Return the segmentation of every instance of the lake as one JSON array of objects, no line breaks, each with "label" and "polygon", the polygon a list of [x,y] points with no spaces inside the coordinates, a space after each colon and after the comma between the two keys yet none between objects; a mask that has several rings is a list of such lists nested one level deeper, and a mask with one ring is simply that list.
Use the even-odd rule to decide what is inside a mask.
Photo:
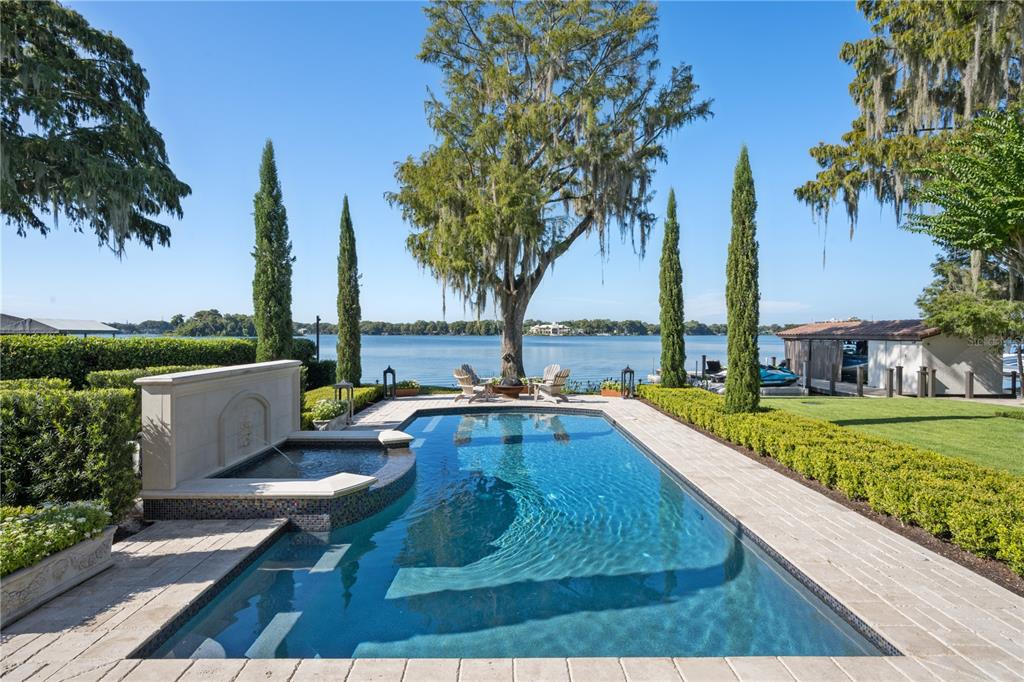
[{"label": "lake", "polygon": [[[385,368],[390,365],[396,372],[397,380],[412,379],[428,385],[454,385],[452,370],[464,363],[470,363],[482,377],[499,375],[500,336],[371,336],[363,335],[362,340],[363,383],[380,382]],[[530,376],[539,376],[546,365],[556,363],[571,369],[570,380],[587,382],[619,377],[622,369],[628,365],[636,370],[637,380],[644,380],[659,365],[660,336],[567,336],[563,337],[527,336],[524,340],[524,366]],[[693,370],[700,362],[701,355],[726,363],[726,336],[686,336],[687,368]],[[784,343],[776,335],[759,336],[759,348],[763,363],[775,355],[780,361],[784,356]],[[336,359],[337,335],[321,335],[320,359]]]}]

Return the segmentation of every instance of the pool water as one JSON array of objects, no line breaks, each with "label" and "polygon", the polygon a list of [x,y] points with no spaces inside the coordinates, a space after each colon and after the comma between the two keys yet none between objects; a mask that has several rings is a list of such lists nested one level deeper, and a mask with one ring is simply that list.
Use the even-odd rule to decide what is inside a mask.
[{"label": "pool water", "polygon": [[761,551],[735,531],[601,417],[505,412],[421,417],[404,430],[416,437],[417,473],[413,488],[380,514],[328,533],[287,532],[166,642],[155,654],[164,657],[464,657],[880,655],[879,651]]},{"label": "pool water", "polygon": [[331,444],[287,442],[279,448],[271,449],[261,455],[219,474],[220,478],[312,479],[319,479],[343,472],[364,475],[372,475],[386,463],[386,451],[377,446],[351,446]]}]

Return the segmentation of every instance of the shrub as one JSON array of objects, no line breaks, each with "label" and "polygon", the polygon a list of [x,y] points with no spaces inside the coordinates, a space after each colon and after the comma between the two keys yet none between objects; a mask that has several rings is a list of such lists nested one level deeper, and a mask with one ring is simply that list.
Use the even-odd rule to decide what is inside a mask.
[{"label": "shrub", "polygon": [[403,389],[416,389],[420,388],[420,383],[415,380],[403,380],[396,383],[396,388]]},{"label": "shrub", "polygon": [[0,507],[0,576],[5,576],[17,570],[37,563],[46,557],[81,541],[99,535],[110,521],[110,512],[101,504],[94,502],[76,502],[65,505],[47,506],[38,509],[31,507]]},{"label": "shrub", "polygon": [[128,388],[137,389],[134,383],[135,379],[151,376],[181,372],[192,371],[216,367],[216,365],[168,365],[133,369],[105,370],[91,372],[86,375],[86,382],[90,388]]},{"label": "shrub", "polygon": [[326,360],[314,361],[309,364],[308,369],[307,383],[310,390],[326,386],[330,386],[335,383],[336,373],[336,360]]},{"label": "shrub", "polygon": [[0,392],[0,439],[4,445],[0,469],[2,480],[0,502],[10,505],[34,505],[46,502],[69,502],[91,499],[99,499],[118,520],[133,506],[140,485],[133,464],[134,439],[138,421],[137,402],[133,391],[126,389],[98,389],[87,391],[57,390],[48,391],[20,390]]},{"label": "shrub", "polygon": [[309,413],[311,419],[315,421],[326,421],[331,420],[343,414],[347,411],[347,401],[343,400],[329,399],[319,399],[313,406]]},{"label": "shrub", "polygon": [[1011,409],[1007,410],[1000,410],[995,412],[996,417],[1002,417],[1020,420],[1024,420],[1024,410],[1018,409]]},{"label": "shrub", "polygon": [[665,389],[643,385],[639,395],[664,411],[735,444],[745,446],[831,488],[838,489],[852,499],[864,500],[875,510],[920,527],[972,553],[1005,561],[1016,572],[1024,576],[1024,480],[1006,473],[913,446],[859,433],[833,423],[772,410],[741,414],[727,414],[723,397],[698,389]]},{"label": "shrub", "polygon": [[216,339],[134,338],[121,339],[92,337],[6,335],[0,338],[0,358],[3,376],[10,378],[56,377],[69,379],[75,388],[85,387],[88,373],[99,370],[127,369],[174,365],[213,365],[217,366],[250,363],[255,361],[255,341],[248,339]]},{"label": "shrub", "polygon": [[0,390],[68,390],[72,388],[70,380],[62,378],[45,377],[47,378],[15,379],[0,380]]},{"label": "shrub", "polygon": [[[303,393],[303,410],[301,414],[301,429],[308,430],[312,428],[312,417],[310,411],[319,400],[333,398],[334,394],[332,387],[323,387]],[[358,412],[374,402],[380,400],[383,396],[382,385],[374,385],[354,388],[353,397],[353,413]]]}]

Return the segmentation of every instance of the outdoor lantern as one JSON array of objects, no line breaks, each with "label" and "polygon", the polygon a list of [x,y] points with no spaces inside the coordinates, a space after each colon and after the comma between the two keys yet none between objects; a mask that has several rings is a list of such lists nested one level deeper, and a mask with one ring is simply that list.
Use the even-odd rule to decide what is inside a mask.
[{"label": "outdoor lantern", "polygon": [[[396,372],[390,365],[383,371],[383,395],[384,399],[396,397]],[[389,373],[391,378],[390,389],[388,379]]]},{"label": "outdoor lantern", "polygon": [[635,371],[627,365],[621,372],[620,386],[622,398],[630,398],[634,397],[635,379]]},{"label": "outdoor lantern", "polygon": [[354,401],[354,385],[350,382],[344,380],[333,385],[336,400],[344,400],[347,402],[345,423],[350,425],[353,421]]}]

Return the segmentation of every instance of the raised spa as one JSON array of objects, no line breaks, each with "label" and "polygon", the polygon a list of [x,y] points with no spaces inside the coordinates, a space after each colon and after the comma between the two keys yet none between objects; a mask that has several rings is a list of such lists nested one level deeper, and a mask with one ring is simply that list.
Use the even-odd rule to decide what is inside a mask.
[{"label": "raised spa", "polygon": [[341,473],[348,473],[371,477],[387,463],[387,452],[382,446],[369,444],[357,445],[287,441],[279,447],[271,448],[253,458],[220,473],[216,478],[292,479],[315,480]]},{"label": "raised spa", "polygon": [[356,523],[321,533],[287,532],[166,640],[152,654],[161,657],[557,657],[580,656],[878,656],[886,643],[862,627],[854,628],[687,486],[669,474],[602,417],[522,412],[422,416],[403,429],[413,435],[418,474],[411,488],[381,512]]}]

